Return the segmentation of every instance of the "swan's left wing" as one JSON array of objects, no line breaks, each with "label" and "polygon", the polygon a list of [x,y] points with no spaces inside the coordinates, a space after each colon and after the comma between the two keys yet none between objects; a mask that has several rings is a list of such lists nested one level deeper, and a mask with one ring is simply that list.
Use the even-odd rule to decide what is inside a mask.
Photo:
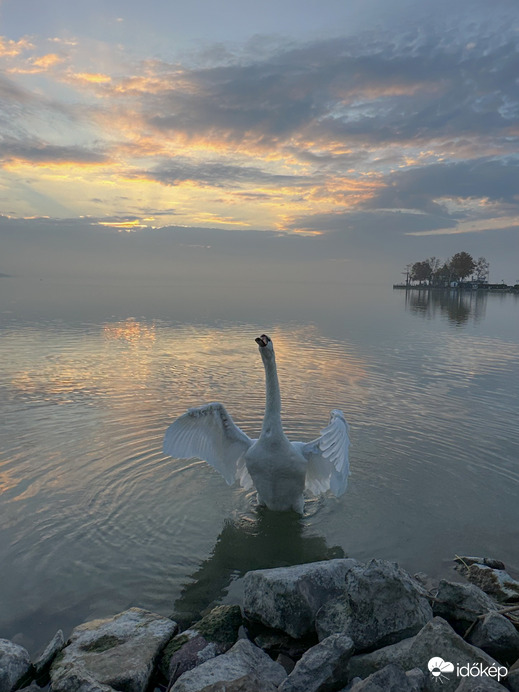
[{"label": "swan's left wing", "polygon": [[331,412],[329,425],[321,431],[321,436],[315,440],[301,446],[300,451],[308,461],[305,485],[305,489],[316,496],[330,489],[336,497],[340,497],[345,491],[347,486],[349,471],[348,449],[350,444],[349,435],[349,427],[342,411],[336,409]]},{"label": "swan's left wing", "polygon": [[232,485],[236,480],[245,481],[242,465],[238,466],[238,462],[244,453],[251,445],[253,441],[239,428],[235,424],[223,405],[219,403],[211,403],[200,407],[192,408],[173,422],[168,428],[165,435],[163,446],[164,453],[177,458],[185,458],[196,457],[206,461],[223,476],[228,485]]}]

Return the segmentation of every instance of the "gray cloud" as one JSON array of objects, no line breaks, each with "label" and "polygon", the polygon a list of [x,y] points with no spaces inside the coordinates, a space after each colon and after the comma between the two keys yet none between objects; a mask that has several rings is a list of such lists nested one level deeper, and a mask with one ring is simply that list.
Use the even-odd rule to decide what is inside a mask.
[{"label": "gray cloud", "polygon": [[245,184],[289,185],[315,184],[315,180],[310,181],[302,176],[280,175],[272,174],[262,170],[258,167],[232,164],[221,162],[208,162],[198,163],[190,160],[185,157],[175,157],[167,160],[150,170],[137,173],[137,177],[146,177],[169,185],[173,185],[186,181],[195,181],[202,184],[218,187],[226,187]]},{"label": "gray cloud", "polygon": [[107,155],[102,153],[77,146],[54,145],[39,141],[27,139],[26,141],[4,139],[0,144],[0,160],[21,159],[38,163],[54,163],[65,162],[88,163],[102,163],[108,160]]},{"label": "gray cloud", "polygon": [[190,88],[183,88],[172,78],[171,89],[150,97],[145,109],[149,123],[162,130],[182,131],[190,134],[213,133],[236,141],[250,134],[265,142],[284,141],[297,134],[336,138],[343,141],[398,142],[404,140],[477,135],[503,135],[512,127],[519,113],[519,86],[516,80],[519,62],[513,30],[497,36],[491,33],[462,36],[454,29],[441,36],[418,32],[397,37],[363,37],[362,41],[349,38],[334,39],[293,48],[257,62],[190,70],[183,75]]},{"label": "gray cloud", "polygon": [[445,209],[433,200],[440,198],[453,198],[474,199],[487,198],[492,201],[505,203],[507,211],[514,207],[517,214],[519,206],[519,192],[517,184],[519,177],[519,156],[502,158],[482,158],[466,161],[448,162],[413,168],[393,173],[386,177],[386,186],[366,203],[369,208],[393,208],[414,209],[433,214],[442,213],[447,216]]}]

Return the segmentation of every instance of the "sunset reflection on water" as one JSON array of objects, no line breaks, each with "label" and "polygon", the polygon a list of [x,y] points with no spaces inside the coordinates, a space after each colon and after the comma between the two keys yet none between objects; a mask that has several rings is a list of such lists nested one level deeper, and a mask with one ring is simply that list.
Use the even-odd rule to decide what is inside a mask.
[{"label": "sunset reflection on water", "polygon": [[[488,303],[479,320],[453,322],[442,309],[428,309],[426,321],[400,292],[379,299],[362,296],[345,301],[335,288],[320,301],[318,293],[287,292],[271,309],[278,317],[265,324],[266,307],[258,300],[257,320],[178,319],[180,302],[170,304],[170,295],[148,289],[146,305],[101,317],[84,301],[85,317],[64,299],[60,311],[70,316],[46,318],[44,312],[25,318],[8,311],[1,333],[0,411],[4,424],[0,454],[0,497],[4,529],[0,542],[0,578],[6,597],[0,625],[8,638],[22,631],[26,646],[37,648],[60,627],[66,629],[85,619],[117,612],[132,604],[170,615],[174,603],[179,612],[194,614],[209,605],[204,599],[225,599],[228,590],[237,598],[234,583],[248,569],[283,563],[283,553],[269,545],[291,546],[288,562],[344,554],[363,559],[375,557],[398,560],[407,568],[446,576],[450,557],[457,552],[492,554],[504,559],[510,571],[519,568],[517,433],[519,350],[514,334],[515,301]],[[351,427],[351,481],[344,497],[308,501],[304,518],[295,527],[258,514],[252,493],[230,487],[203,460],[175,460],[162,454],[162,439],[168,424],[189,407],[220,400],[238,425],[251,437],[259,435],[265,402],[264,370],[254,338],[267,332],[275,344],[286,433],[291,440],[312,440],[327,423],[331,408],[342,408]],[[222,300],[222,306],[240,313],[240,304]],[[25,621],[42,623],[28,632]],[[282,310],[299,318],[281,319]]]}]

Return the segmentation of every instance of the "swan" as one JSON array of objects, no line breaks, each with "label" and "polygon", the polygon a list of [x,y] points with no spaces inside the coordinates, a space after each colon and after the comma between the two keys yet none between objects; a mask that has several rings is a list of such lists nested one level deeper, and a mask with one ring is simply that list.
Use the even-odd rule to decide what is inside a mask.
[{"label": "swan", "polygon": [[349,472],[348,450],[349,446],[349,427],[341,410],[332,409],[328,425],[321,432],[321,436],[310,442],[290,442],[283,431],[281,417],[281,399],[273,343],[267,335],[263,334],[256,339],[265,370],[266,384],[266,405],[261,433],[258,439],[251,439],[235,424],[223,405],[217,402],[189,409],[169,426],[164,437],[163,450],[165,454],[177,458],[197,457],[209,463],[223,476],[229,486],[238,481],[247,491],[255,486],[259,504],[275,511],[294,511],[303,515],[305,491],[313,495],[319,495],[329,490],[339,498],[346,490]]}]

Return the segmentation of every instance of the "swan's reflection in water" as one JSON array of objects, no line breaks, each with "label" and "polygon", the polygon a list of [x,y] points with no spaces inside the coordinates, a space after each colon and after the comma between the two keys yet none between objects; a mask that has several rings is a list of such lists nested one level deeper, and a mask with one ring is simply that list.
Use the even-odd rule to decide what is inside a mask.
[{"label": "swan's reflection in water", "polygon": [[213,607],[222,600],[232,582],[251,570],[279,567],[345,557],[344,550],[340,546],[328,547],[325,540],[322,536],[311,534],[308,525],[308,516],[302,517],[292,512],[274,512],[259,506],[253,514],[228,520],[218,538],[211,554],[190,577],[189,583],[184,586],[178,599],[175,603],[173,617],[182,627],[186,627],[200,617],[201,612]]}]

